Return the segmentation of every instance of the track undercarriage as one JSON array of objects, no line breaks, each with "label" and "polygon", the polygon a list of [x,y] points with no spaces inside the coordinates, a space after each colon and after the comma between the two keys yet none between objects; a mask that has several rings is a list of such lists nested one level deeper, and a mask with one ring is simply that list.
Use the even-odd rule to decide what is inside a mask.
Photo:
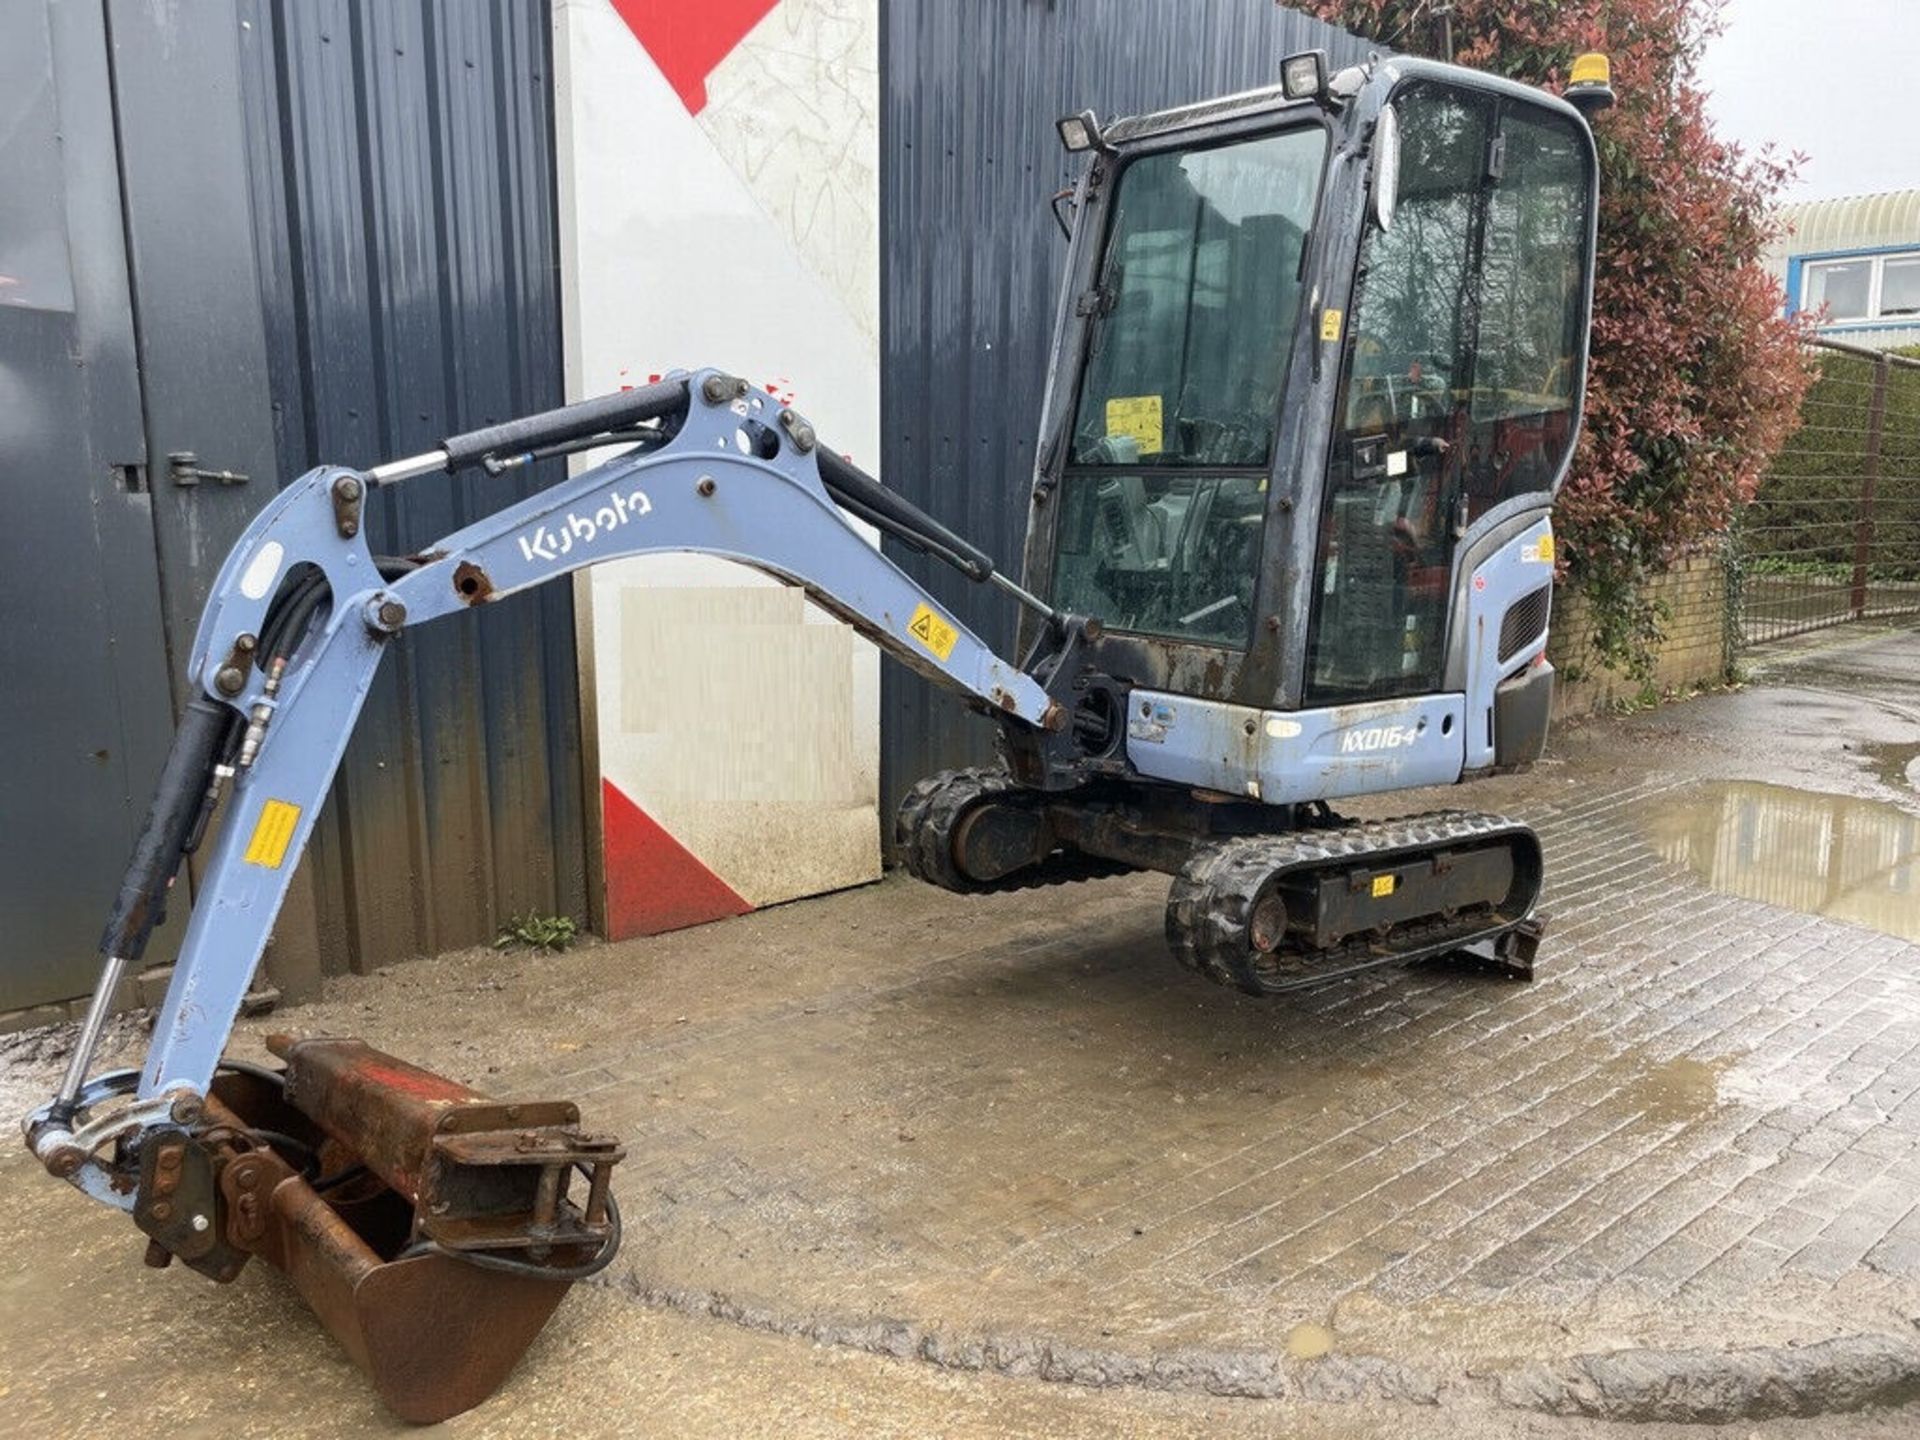
[{"label": "track undercarriage", "polygon": [[1447,810],[1377,822],[1344,819],[1321,805],[1283,807],[1249,804],[1227,797],[1111,782],[1053,795],[1021,786],[1002,770],[979,768],[938,773],[913,788],[896,818],[896,843],[915,877],[965,895],[1017,890],[1151,869],[1173,876],[1166,912],[1168,946],[1182,965],[1214,982],[1264,996],[1324,983],[1374,967],[1461,951],[1527,978],[1545,921],[1533,914],[1543,878],[1540,842],[1528,826],[1502,817]]}]

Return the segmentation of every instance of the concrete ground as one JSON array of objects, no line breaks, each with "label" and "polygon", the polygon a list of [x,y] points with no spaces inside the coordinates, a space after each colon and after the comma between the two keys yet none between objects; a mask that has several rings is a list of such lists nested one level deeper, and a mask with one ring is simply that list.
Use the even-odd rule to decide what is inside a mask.
[{"label": "concrete ground", "polygon": [[[1916,1423],[1892,1406],[1920,1391],[1920,793],[1920,631],[1833,632],[1773,653],[1749,688],[1565,729],[1534,773],[1392,805],[1463,804],[1529,819],[1547,843],[1553,925],[1531,986],[1440,963],[1263,1001],[1216,989],[1176,968],[1163,950],[1160,876],[969,900],[898,880],[681,934],[542,957],[473,951],[332,982],[324,1000],[243,1024],[235,1053],[258,1055],[265,1032],[351,1033],[499,1095],[567,1095],[630,1145],[619,1175],[627,1244],[603,1283],[579,1288],[499,1397],[448,1428],[490,1434],[1061,1434],[1546,1435],[1663,1434],[1683,1420],[1741,1420],[1740,1434],[1894,1436]],[[0,1161],[0,1246],[25,1261],[0,1278],[0,1413],[19,1434],[92,1434],[112,1424],[183,1434],[355,1435],[390,1428],[354,1372],[273,1275],[258,1266],[224,1294],[189,1273],[144,1271],[132,1228],[56,1186],[17,1152]],[[52,1085],[66,1037],[58,1030],[8,1038],[0,1102],[18,1113]]]}]

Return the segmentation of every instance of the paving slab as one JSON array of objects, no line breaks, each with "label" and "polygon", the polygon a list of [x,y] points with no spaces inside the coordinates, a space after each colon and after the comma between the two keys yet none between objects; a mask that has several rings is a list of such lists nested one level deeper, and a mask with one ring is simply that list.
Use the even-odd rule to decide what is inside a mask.
[{"label": "paving slab", "polygon": [[[627,1246],[590,1308],[620,1307],[732,1343],[860,1353],[967,1385],[1055,1380],[1173,1407],[1235,1399],[1237,1419],[1444,1405],[1486,1418],[1519,1406],[1565,1427],[1608,1418],[1749,1420],[1899,1403],[1920,1367],[1920,1013],[1920,800],[1887,756],[1920,741],[1919,634],[1901,631],[1803,646],[1759,687],[1573,728],[1533,774],[1394,802],[1500,809],[1538,825],[1547,849],[1552,926],[1532,985],[1445,962],[1381,971],[1319,991],[1259,1000],[1216,988],[1175,967],[1160,936],[1165,879],[1143,876],[999,897],[957,898],[902,879],[658,939],[538,956],[472,951],[333,982],[324,1000],[242,1025],[243,1054],[269,1029],[351,1033],[500,1095],[566,1094],[631,1146],[619,1176]],[[29,1206],[42,1236],[93,1223],[81,1199],[9,1164],[0,1218]],[[259,1355],[319,1347],[291,1305],[264,1319],[259,1298],[234,1310],[235,1344]],[[0,1100],[21,1109],[58,1064],[62,1031],[13,1040]],[[62,1314],[85,1323],[99,1242],[68,1256],[57,1242],[35,1265],[65,1272]],[[223,1296],[170,1274],[168,1297],[217,1328]],[[1208,1417],[1122,1407],[1151,1432]],[[113,1258],[138,1270],[131,1231]]]}]

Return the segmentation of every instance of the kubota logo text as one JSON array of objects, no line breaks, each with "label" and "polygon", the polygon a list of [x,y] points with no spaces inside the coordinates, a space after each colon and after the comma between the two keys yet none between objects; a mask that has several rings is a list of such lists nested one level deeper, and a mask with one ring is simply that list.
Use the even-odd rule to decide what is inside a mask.
[{"label": "kubota logo text", "polygon": [[570,512],[552,528],[543,524],[517,538],[525,561],[554,561],[567,555],[576,543],[585,545],[639,517],[650,513],[651,503],[645,492],[637,488],[625,494],[613,494],[605,504],[586,514]]}]

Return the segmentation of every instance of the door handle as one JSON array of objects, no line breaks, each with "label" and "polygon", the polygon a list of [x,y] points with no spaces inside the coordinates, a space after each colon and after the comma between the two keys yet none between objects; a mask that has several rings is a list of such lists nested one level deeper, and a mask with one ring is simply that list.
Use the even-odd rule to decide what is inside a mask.
[{"label": "door handle", "polygon": [[207,470],[199,467],[196,452],[180,451],[168,454],[168,474],[176,487],[191,487],[207,481],[225,485],[248,484],[250,475],[222,470]]}]

